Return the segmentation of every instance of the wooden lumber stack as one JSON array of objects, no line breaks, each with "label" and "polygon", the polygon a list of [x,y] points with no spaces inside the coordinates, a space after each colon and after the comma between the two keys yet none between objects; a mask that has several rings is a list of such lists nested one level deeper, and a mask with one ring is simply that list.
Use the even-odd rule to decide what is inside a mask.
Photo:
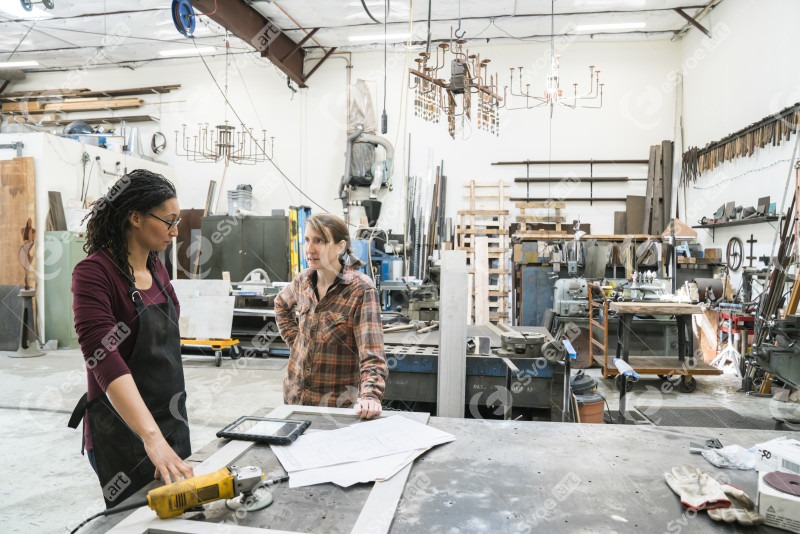
[{"label": "wooden lumber stack", "polygon": [[666,140],[659,145],[650,146],[647,183],[643,211],[641,233],[646,234],[660,234],[664,229],[671,216],[672,210],[671,200],[672,188],[673,142]]}]

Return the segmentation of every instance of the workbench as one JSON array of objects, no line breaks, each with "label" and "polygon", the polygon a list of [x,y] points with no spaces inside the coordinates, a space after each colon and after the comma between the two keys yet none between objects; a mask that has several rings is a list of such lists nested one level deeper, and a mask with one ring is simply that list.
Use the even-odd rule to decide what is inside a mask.
[{"label": "workbench", "polygon": [[[591,317],[590,324],[603,329],[604,337],[602,343],[590,337],[590,346],[595,345],[603,349],[603,356],[593,354],[593,359],[602,366],[604,377],[619,376],[619,372],[614,364],[608,359],[608,314],[613,311],[619,315],[619,326],[617,330],[616,358],[621,358],[631,366],[639,375],[657,375],[663,379],[679,376],[678,390],[688,393],[694,390],[697,385],[693,375],[720,375],[722,371],[694,357],[691,315],[702,313],[703,308],[698,305],[683,303],[659,302],[609,302],[604,295],[601,301],[593,299],[593,285],[590,289],[590,311],[599,308],[604,319],[603,324]],[[665,356],[643,356],[630,354],[631,340],[635,315],[658,316],[675,316],[677,325],[678,353],[677,361]],[[628,381],[624,387],[631,388],[632,382]],[[616,387],[623,387],[619,380]],[[597,289],[594,293],[603,294]]]},{"label": "workbench", "polygon": [[[408,473],[401,472],[387,482],[343,488],[330,484],[291,489],[285,483],[272,487],[275,502],[266,509],[236,517],[220,501],[206,506],[206,511],[161,521],[148,509],[97,519],[80,532],[107,532],[139,534],[150,528],[164,534],[176,532],[206,533],[223,527],[228,534],[290,532],[331,534],[357,532],[353,525],[369,511],[374,527],[364,531],[373,534],[437,533],[538,532],[558,533],[677,532],[707,533],[742,529],[711,521],[704,512],[685,512],[677,497],[665,483],[663,474],[673,467],[686,464],[702,468],[718,480],[741,488],[756,500],[757,472],[715,468],[699,455],[688,453],[689,442],[717,438],[725,445],[739,444],[747,448],[785,434],[778,431],[609,425],[431,418],[427,424],[457,436],[454,442],[435,447],[416,460]],[[209,460],[237,446],[244,451],[225,465],[261,465],[268,477],[285,474],[268,446],[241,447],[242,442],[214,441],[188,459],[197,467],[204,460],[208,469],[223,467]],[[357,422],[353,416],[296,414],[291,417],[312,420],[311,429],[329,429]],[[373,488],[407,475],[393,489],[398,492],[396,499],[367,502]],[[309,407],[279,407],[275,412],[323,410]],[[763,526],[745,530],[754,533],[780,532]]]}]

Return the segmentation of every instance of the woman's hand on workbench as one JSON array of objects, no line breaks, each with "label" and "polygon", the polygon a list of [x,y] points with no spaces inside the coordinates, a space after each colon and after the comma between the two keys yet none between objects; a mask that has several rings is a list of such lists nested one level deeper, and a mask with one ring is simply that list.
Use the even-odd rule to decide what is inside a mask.
[{"label": "woman's hand on workbench", "polygon": [[175,452],[161,434],[150,439],[144,440],[145,449],[148,456],[156,468],[154,478],[161,478],[166,484],[183,479],[194,477],[193,468],[184,462]]},{"label": "woman's hand on workbench", "polygon": [[382,410],[382,406],[380,402],[375,399],[369,398],[362,398],[355,407],[356,413],[360,415],[362,419],[370,419],[381,414]]}]

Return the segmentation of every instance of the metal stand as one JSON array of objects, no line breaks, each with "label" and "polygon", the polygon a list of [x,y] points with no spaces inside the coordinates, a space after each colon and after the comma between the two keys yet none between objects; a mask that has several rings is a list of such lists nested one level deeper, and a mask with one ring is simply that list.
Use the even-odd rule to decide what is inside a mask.
[{"label": "metal stand", "polygon": [[14,353],[8,353],[9,357],[20,358],[36,357],[46,355],[40,348],[35,333],[35,322],[34,305],[35,289],[21,289],[19,294],[23,299],[23,308],[21,322],[20,341],[19,348]]},{"label": "metal stand", "polygon": [[620,383],[619,415],[616,421],[611,420],[616,424],[628,424],[625,413],[625,399],[628,388],[628,384],[638,381],[640,375],[634,371],[632,367],[626,362],[620,358],[616,358],[612,361],[619,372],[619,376],[623,379]]}]

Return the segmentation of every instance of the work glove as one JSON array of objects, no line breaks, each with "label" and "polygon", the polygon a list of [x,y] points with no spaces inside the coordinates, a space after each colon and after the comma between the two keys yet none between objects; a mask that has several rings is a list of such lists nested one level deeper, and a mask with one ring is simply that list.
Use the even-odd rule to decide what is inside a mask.
[{"label": "work glove", "polygon": [[765,522],[765,518],[757,512],[755,504],[744,491],[735,487],[726,484],[722,486],[724,492],[731,502],[730,508],[721,508],[708,510],[709,517],[716,521],[722,521],[728,523],[738,523],[744,526],[760,525]]},{"label": "work glove", "polygon": [[691,466],[686,465],[672,468],[671,473],[664,473],[667,484],[680,498],[681,502],[687,507],[697,510],[709,510],[719,508],[726,508],[731,506],[731,502],[725,493],[721,485],[704,471]]}]

